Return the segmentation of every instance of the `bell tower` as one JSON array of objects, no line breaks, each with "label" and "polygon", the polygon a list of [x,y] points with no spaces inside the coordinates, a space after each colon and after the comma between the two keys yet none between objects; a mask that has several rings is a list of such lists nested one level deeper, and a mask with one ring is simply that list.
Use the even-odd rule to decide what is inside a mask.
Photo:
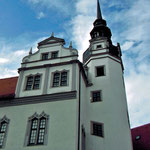
[{"label": "bell tower", "polygon": [[94,26],[90,33],[91,37],[90,41],[90,45],[83,55],[83,64],[87,72],[87,77],[89,82],[91,86],[88,87],[87,90],[86,98],[82,105],[85,113],[82,119],[82,126],[84,126],[86,145],[85,143],[86,150],[101,150],[132,150],[131,136],[130,132],[130,128],[128,114],[127,105],[124,82],[123,71],[124,70],[122,61],[121,56],[121,52],[120,45],[115,46],[112,42],[111,37],[112,36],[111,31],[107,26],[107,22],[103,19],[101,11],[100,6],[99,0],[97,0],[97,17],[93,24]]}]

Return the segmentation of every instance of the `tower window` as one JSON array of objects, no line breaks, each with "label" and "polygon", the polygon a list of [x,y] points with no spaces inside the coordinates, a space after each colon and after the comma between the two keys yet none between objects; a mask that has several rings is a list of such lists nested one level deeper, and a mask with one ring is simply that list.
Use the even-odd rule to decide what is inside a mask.
[{"label": "tower window", "polygon": [[97,45],[97,49],[100,48],[102,48],[102,45]]},{"label": "tower window", "polygon": [[91,99],[92,97],[91,101],[94,102],[102,101],[102,97],[101,99],[102,95],[101,97],[101,91],[95,91],[91,92]]},{"label": "tower window", "polygon": [[58,51],[54,52],[51,53],[51,58],[53,58],[53,59],[58,57]]},{"label": "tower window", "polygon": [[94,135],[101,137],[104,137],[103,124],[101,123],[91,122],[91,134]]},{"label": "tower window", "polygon": [[43,53],[42,56],[42,60],[48,60],[48,53]]},{"label": "tower window", "polygon": [[103,66],[98,66],[100,67],[96,67],[96,77],[103,76],[105,76],[105,67]]}]

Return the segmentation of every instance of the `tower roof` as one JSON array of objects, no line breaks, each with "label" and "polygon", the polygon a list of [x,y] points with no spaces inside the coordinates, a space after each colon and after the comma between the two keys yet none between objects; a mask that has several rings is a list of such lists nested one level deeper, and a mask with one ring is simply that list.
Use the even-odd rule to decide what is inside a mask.
[{"label": "tower roof", "polygon": [[100,6],[99,0],[97,0],[97,19],[102,19],[102,16]]},{"label": "tower roof", "polygon": [[107,23],[106,22],[102,17],[102,15],[100,5],[99,0],[97,0],[97,17],[93,24],[94,26],[94,27],[90,33],[92,39],[96,38],[97,37],[106,37],[110,39],[111,39],[111,32],[109,28],[107,27]]}]

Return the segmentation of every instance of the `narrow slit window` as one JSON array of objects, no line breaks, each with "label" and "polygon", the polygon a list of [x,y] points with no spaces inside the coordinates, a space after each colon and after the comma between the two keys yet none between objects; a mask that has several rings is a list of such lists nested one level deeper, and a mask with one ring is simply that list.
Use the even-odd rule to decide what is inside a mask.
[{"label": "narrow slit window", "polygon": [[53,87],[58,87],[59,86],[60,74],[61,73],[56,73],[54,74],[53,83]]},{"label": "narrow slit window", "polygon": [[61,86],[66,86],[67,84],[67,72],[62,72],[61,75]]}]

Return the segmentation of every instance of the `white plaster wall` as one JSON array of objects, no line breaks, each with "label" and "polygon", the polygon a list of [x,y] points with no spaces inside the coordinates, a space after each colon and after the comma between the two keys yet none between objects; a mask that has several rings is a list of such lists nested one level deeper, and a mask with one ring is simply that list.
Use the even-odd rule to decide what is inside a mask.
[{"label": "white plaster wall", "polygon": [[[0,118],[1,118],[5,115],[10,119],[10,123],[9,124],[7,137],[6,141],[5,150],[25,150],[23,149],[30,150],[51,150],[49,149],[56,150],[76,150],[77,136],[76,127],[77,129],[76,123],[77,125],[77,114],[76,99],[72,100],[68,100],[53,102],[41,103],[37,104],[23,105],[19,106],[5,107],[0,109]],[[44,111],[48,116],[49,114],[48,135],[48,141],[47,145],[37,146],[24,146],[24,142],[26,133],[26,129],[28,120],[28,117],[32,116],[36,111],[39,115],[40,114]]]},{"label": "white plaster wall", "polygon": [[[30,96],[41,95],[43,91],[44,82],[45,72],[45,68],[41,69],[37,69],[24,71],[23,78],[21,83],[21,87],[17,87],[17,88],[21,88],[20,89],[19,97],[25,97]],[[34,89],[36,90],[32,89],[34,90],[25,90],[26,86],[26,84],[27,76],[31,75],[35,75],[38,74],[36,73],[41,74],[40,87],[39,89]]]},{"label": "white plaster wall", "polygon": [[[63,62],[77,59],[77,56],[70,57],[64,58],[60,58],[59,57],[63,57],[75,55],[79,55],[78,54],[77,50],[73,49],[65,48],[59,43],[58,44],[54,44],[48,45],[41,47],[40,48],[38,51],[31,55],[29,55],[23,58],[23,62],[24,62],[28,61],[26,62],[39,61],[37,62],[30,63],[24,64],[22,64],[22,67],[30,67],[42,65],[47,64],[51,64]],[[41,60],[42,58],[42,53],[49,53],[48,59],[49,58],[51,58],[51,53],[57,51],[58,51],[58,57],[59,58],[49,60]]]},{"label": "white plaster wall", "polygon": [[[69,65],[59,66],[49,68],[49,74],[48,78],[49,77],[47,81],[48,81],[47,95],[48,94],[63,92],[66,92],[71,91],[72,83],[72,64]],[[55,87],[52,86],[53,82],[53,73],[57,71],[59,71],[59,72],[63,71],[67,71],[68,73],[68,79],[67,86],[63,86]]]},{"label": "white plaster wall", "polygon": [[[121,65],[117,62],[108,58],[103,58],[99,59],[93,60],[88,64],[89,70],[89,75],[91,80],[93,84],[94,85],[88,88],[85,100],[85,110],[87,116],[85,121],[86,139],[86,146],[87,150],[95,149],[110,150],[132,150],[132,148],[130,132],[128,121],[127,112],[127,108],[125,92],[122,75],[122,70]],[[104,138],[96,136],[91,135],[91,131],[90,124],[91,121],[100,122],[100,123],[104,123]],[[90,92],[97,90],[102,90],[102,102],[98,102],[92,103],[90,101]],[[106,76],[99,77],[95,77],[95,66],[102,66],[105,65],[106,72]]]}]

